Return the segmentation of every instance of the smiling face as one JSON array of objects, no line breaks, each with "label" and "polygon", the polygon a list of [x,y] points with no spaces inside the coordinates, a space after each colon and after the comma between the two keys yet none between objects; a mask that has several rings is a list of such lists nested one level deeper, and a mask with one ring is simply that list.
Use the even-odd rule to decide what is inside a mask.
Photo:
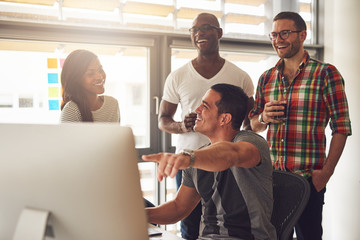
[{"label": "smiling face", "polygon": [[194,21],[192,27],[197,28],[208,25],[213,26],[213,27],[204,28],[207,30],[205,31],[199,30],[191,33],[191,39],[194,46],[200,54],[206,55],[218,52],[219,46],[219,40],[222,36],[222,29],[218,27],[220,26],[215,16],[208,14],[200,14]]},{"label": "smiling face", "polygon": [[[306,38],[306,31],[303,31],[299,33],[290,33],[287,39],[281,39],[279,35],[272,41],[272,44],[274,49],[277,53],[279,57],[283,59],[286,58],[291,58],[298,54],[303,52],[303,43]],[[295,31],[297,30],[295,26],[294,21],[289,19],[279,19],[281,20],[276,20],[273,24],[272,32],[279,32],[284,30],[288,30]]]},{"label": "smiling face", "polygon": [[194,128],[194,130],[203,134],[209,137],[210,138],[216,131],[216,130],[219,126],[219,119],[218,108],[215,104],[221,99],[221,95],[217,92],[211,89],[207,91],[202,100],[202,102],[198,108],[196,109],[197,117]]},{"label": "smiling face", "polygon": [[103,94],[105,90],[104,86],[106,77],[106,75],[98,58],[94,58],[96,59],[92,60],[87,69],[83,77],[83,81],[82,83],[85,90],[88,94],[93,95]]}]

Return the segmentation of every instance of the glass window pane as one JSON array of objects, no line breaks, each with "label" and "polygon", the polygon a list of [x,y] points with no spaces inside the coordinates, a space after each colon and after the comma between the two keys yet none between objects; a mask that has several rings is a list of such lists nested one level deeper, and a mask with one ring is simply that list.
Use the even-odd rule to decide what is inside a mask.
[{"label": "glass window pane", "polygon": [[[0,76],[0,118],[0,122],[17,123],[33,123],[58,124],[60,118],[61,88],[60,75],[64,61],[68,54],[76,49],[87,49],[97,54],[106,74],[105,94],[115,97],[119,103],[122,126],[128,126],[133,129],[137,148],[149,148],[150,144],[149,95],[149,77],[148,69],[149,49],[145,47],[116,46],[46,43],[23,41],[10,41],[0,40],[0,63],[1,67]],[[157,203],[157,179],[155,175],[155,163],[138,163],[144,197],[152,203]]]},{"label": "glass window pane", "polygon": [[177,0],[176,3],[177,3],[177,7],[178,9],[184,7],[194,9],[208,10],[213,11],[211,10],[218,11],[221,9],[221,1],[219,0],[210,0],[212,1],[206,0],[199,0],[195,1],[191,0]]},{"label": "glass window pane", "polygon": [[132,128],[135,136],[136,144],[136,148],[146,148],[150,146],[149,134],[150,130],[149,109],[149,100],[148,57],[148,49],[144,47],[135,48],[133,47],[118,47],[119,51],[114,55],[103,55],[99,57],[103,65],[107,75],[106,90],[105,94],[113,96],[117,98],[119,102],[122,126],[128,126]]},{"label": "glass window pane", "polygon": [[0,7],[2,10],[0,16],[8,20],[14,20],[38,22],[44,22],[56,24],[63,24],[104,27],[119,29],[126,29],[149,30],[157,32],[161,32],[187,34],[187,29],[191,27],[192,21],[196,15],[202,12],[209,12],[215,14],[219,20],[220,24],[224,30],[224,36],[230,38],[238,38],[262,40],[268,40],[267,36],[271,29],[273,17],[281,10],[288,10],[298,12],[304,19],[308,26],[308,35],[306,43],[311,44],[315,43],[314,39],[312,26],[316,20],[312,7],[315,0],[293,0],[289,1],[279,0],[258,0],[254,1],[232,0],[179,0],[175,1],[169,0],[109,0],[100,2],[91,0],[77,1],[66,1],[44,0],[41,5],[38,1],[26,1],[30,4],[19,3],[17,0],[0,1]]},{"label": "glass window pane", "polygon": [[155,170],[156,164],[151,162],[142,162],[138,164],[139,171],[140,175],[140,179],[141,187],[143,193],[143,197],[155,205],[157,205],[156,193],[157,187],[156,188],[157,182],[157,177],[155,173]]},{"label": "glass window pane", "polygon": [[[60,94],[59,71],[57,58],[54,62],[46,62],[54,58],[54,54],[46,52],[16,51],[0,49],[0,64],[3,68],[0,72],[0,82],[1,86],[0,93],[0,121],[14,123],[58,123],[60,114],[59,108],[61,99]],[[1,42],[3,47],[9,43]]]},{"label": "glass window pane", "polygon": [[0,122],[27,123],[47,123],[54,124],[59,123],[61,96],[61,88],[60,77],[62,65],[66,57],[71,51],[81,48],[87,49],[97,54],[107,75],[104,94],[115,97],[119,101],[121,120],[121,125],[132,127],[136,140],[136,148],[148,148],[150,144],[149,98],[148,47],[114,46],[46,43],[20,41],[0,41],[0,64],[2,68],[0,75],[0,82],[2,86],[0,90]]}]

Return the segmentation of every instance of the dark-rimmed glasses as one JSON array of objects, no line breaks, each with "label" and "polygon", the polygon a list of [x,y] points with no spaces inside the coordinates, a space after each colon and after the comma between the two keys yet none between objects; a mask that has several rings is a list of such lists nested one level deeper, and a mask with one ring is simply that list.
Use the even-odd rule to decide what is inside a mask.
[{"label": "dark-rimmed glasses", "polygon": [[290,33],[298,33],[302,31],[283,30],[279,32],[271,32],[269,35],[270,40],[272,41],[276,39],[279,34],[279,37],[283,40],[284,40],[288,38]]},{"label": "dark-rimmed glasses", "polygon": [[204,24],[199,27],[193,27],[189,29],[189,32],[192,34],[196,34],[199,30],[203,32],[207,32],[211,30],[212,29],[218,29],[220,28],[209,24]]}]

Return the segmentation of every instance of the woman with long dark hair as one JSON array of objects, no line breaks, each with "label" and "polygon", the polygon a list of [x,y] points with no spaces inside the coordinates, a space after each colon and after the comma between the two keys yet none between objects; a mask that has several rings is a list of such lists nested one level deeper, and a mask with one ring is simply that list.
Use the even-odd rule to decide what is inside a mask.
[{"label": "woman with long dark hair", "polygon": [[73,51],[69,54],[64,63],[61,74],[62,94],[63,101],[61,105],[61,122],[120,122],[120,115],[118,102],[115,98],[100,94],[103,94],[105,90],[104,86],[106,78],[106,75],[98,58],[93,52],[81,49]]}]

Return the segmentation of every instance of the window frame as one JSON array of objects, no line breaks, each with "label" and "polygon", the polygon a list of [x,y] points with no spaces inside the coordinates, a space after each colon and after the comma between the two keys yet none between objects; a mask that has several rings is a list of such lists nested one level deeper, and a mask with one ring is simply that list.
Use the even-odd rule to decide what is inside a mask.
[{"label": "window frame", "polygon": [[[171,70],[171,56],[172,48],[194,49],[191,42],[189,34],[142,31],[138,30],[127,30],[121,29],[77,26],[64,24],[57,25],[46,23],[39,23],[29,22],[0,20],[0,40],[36,41],[43,42],[92,44],[111,45],[123,45],[139,47],[148,47],[149,51],[149,63],[148,67],[149,81],[149,97],[150,141],[150,148],[137,148],[139,162],[142,162],[141,155],[159,152],[174,152],[175,150],[171,143],[171,135],[158,129],[157,111],[161,99],[166,78]],[[260,53],[275,54],[270,41],[260,40],[225,38],[221,38],[220,51],[228,51],[254,53]],[[324,46],[319,44],[308,44],[304,46],[309,52],[312,57],[322,60]],[[164,181],[156,184],[156,205],[166,201],[166,186]],[[319,13],[315,12],[314,22],[317,22],[318,14]],[[318,36],[317,32],[314,36]]]}]

